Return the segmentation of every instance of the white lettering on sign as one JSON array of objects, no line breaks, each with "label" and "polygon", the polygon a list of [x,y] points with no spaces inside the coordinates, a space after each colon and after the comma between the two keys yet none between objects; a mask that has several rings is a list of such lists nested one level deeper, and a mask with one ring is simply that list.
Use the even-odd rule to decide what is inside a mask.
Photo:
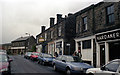
[{"label": "white lettering on sign", "polygon": [[110,39],[114,39],[120,37],[120,33],[118,32],[112,32],[114,33],[109,33],[98,35],[96,37],[97,42],[98,41]]}]

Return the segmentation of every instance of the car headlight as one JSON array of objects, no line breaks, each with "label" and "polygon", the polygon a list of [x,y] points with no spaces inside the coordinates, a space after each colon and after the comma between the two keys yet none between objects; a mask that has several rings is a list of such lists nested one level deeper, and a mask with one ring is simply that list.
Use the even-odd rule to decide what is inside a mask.
[{"label": "car headlight", "polygon": [[0,70],[0,72],[8,71],[8,68],[4,68]]},{"label": "car headlight", "polygon": [[80,68],[81,72],[83,69],[84,68]]},{"label": "car headlight", "polygon": [[48,62],[47,58],[46,61],[47,62]]}]

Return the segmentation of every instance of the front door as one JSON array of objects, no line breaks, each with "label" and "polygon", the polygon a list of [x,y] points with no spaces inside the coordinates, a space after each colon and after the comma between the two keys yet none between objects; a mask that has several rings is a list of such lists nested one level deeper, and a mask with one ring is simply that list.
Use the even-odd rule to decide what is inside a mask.
[{"label": "front door", "polygon": [[103,44],[104,45],[100,45],[100,66],[103,66],[105,63],[105,45]]}]

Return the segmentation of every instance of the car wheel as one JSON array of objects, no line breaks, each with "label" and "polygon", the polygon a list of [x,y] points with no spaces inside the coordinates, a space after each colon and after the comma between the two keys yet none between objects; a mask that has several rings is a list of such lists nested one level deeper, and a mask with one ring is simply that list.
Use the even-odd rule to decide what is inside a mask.
[{"label": "car wheel", "polygon": [[88,73],[88,75],[95,75],[92,73]]},{"label": "car wheel", "polygon": [[42,65],[42,61],[40,61],[41,66]]},{"label": "car wheel", "polygon": [[46,66],[45,65],[45,62],[43,61],[42,60],[42,65]]},{"label": "car wheel", "polygon": [[36,62],[39,64],[40,64],[40,61]]},{"label": "car wheel", "polygon": [[54,70],[57,71],[57,69],[55,65],[53,65]]},{"label": "car wheel", "polygon": [[67,75],[71,75],[71,70],[70,69],[66,69],[66,73]]}]

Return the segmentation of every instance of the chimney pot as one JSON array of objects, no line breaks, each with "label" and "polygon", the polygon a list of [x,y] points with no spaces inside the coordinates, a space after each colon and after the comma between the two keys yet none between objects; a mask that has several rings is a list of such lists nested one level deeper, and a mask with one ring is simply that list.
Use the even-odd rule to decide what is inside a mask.
[{"label": "chimney pot", "polygon": [[53,24],[54,26],[54,19],[56,18],[51,17],[50,20],[50,28]]},{"label": "chimney pot", "polygon": [[74,14],[70,13],[67,15],[70,16]]},{"label": "chimney pot", "polygon": [[59,23],[62,19],[62,14],[57,14],[57,23]]},{"label": "chimney pot", "polygon": [[41,32],[44,32],[45,30],[45,26],[41,26]]}]

